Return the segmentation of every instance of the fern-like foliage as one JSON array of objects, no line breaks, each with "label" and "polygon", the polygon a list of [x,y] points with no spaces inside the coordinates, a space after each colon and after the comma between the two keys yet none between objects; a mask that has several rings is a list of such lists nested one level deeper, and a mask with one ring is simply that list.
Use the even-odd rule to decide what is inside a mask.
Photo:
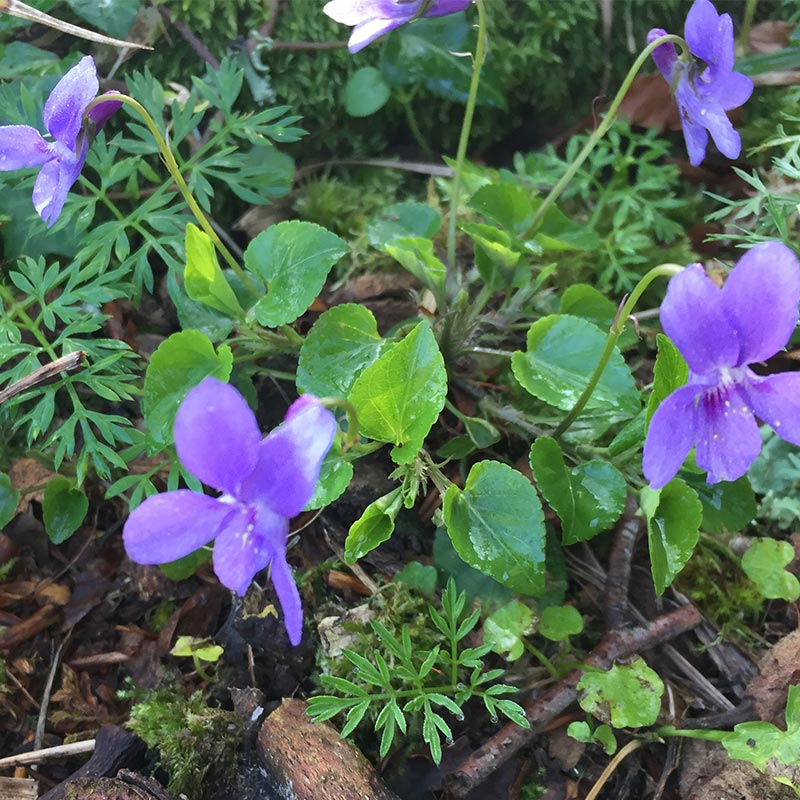
[{"label": "fern-like foliage", "polygon": [[125,342],[97,335],[104,323],[103,304],[125,295],[131,289],[119,268],[100,275],[75,263],[62,267],[58,262],[47,266],[44,260],[23,259],[9,272],[9,283],[15,288],[0,284],[2,326],[0,330],[0,363],[13,361],[13,367],[3,370],[2,381],[9,385],[37,369],[42,363],[76,351],[86,352],[86,367],[73,375],[65,375],[56,383],[31,389],[8,400],[0,408],[0,428],[9,442],[14,434],[23,436],[28,447],[42,438],[41,449],[51,450],[57,470],[65,460],[75,459],[77,481],[82,483],[91,463],[101,477],[109,478],[113,467],[123,468],[127,465],[117,452],[119,444],[131,444],[134,432],[131,422],[120,414],[108,411],[108,405],[132,400],[136,392],[135,356]]},{"label": "fern-like foliage", "polygon": [[463,641],[474,628],[481,616],[478,608],[464,618],[466,595],[457,591],[454,580],[450,579],[442,595],[441,611],[429,605],[430,620],[442,638],[442,643],[427,650],[414,649],[408,629],[404,628],[398,638],[377,620],[369,623],[383,646],[368,657],[348,649],[343,650],[343,657],[353,665],[352,678],[324,675],[320,676],[321,685],[337,694],[310,697],[308,713],[316,721],[328,720],[340,714],[346,715],[341,735],[346,738],[366,717],[374,721],[374,729],[380,733],[380,756],[385,757],[398,734],[407,734],[412,720],[421,723],[422,738],[429,747],[432,759],[438,764],[442,755],[442,740],[451,744],[453,737],[451,726],[441,712],[447,712],[459,720],[464,720],[464,707],[472,698],[479,698],[494,721],[500,713],[520,726],[529,727],[523,708],[505,696],[517,692],[516,687],[495,683],[503,674],[503,669],[486,669],[483,659],[491,650],[491,645],[464,647]]},{"label": "fern-like foliage", "polygon": [[[19,225],[40,233],[20,243],[20,259],[0,280],[0,386],[7,386],[48,361],[78,350],[86,352],[85,368],[46,386],[35,387],[5,402],[0,410],[0,440],[8,449],[21,442],[30,449],[34,444],[60,468],[66,461],[80,484],[92,466],[102,479],[111,479],[113,469],[124,469],[143,448],[141,435],[130,423],[136,410],[120,408],[138,393],[137,358],[125,342],[103,336],[104,304],[119,298],[139,298],[144,290],[154,291],[154,268],[167,267],[167,285],[183,327],[195,327],[218,339],[228,334],[231,324],[215,312],[189,299],[180,287],[185,262],[184,241],[189,212],[162,164],[153,136],[140,119],[130,117],[124,130],[108,138],[102,132],[89,150],[87,164],[56,225],[45,233],[29,199],[35,175],[4,174],[0,180],[25,202]],[[218,69],[195,81],[187,97],[172,97],[147,69],[128,78],[130,93],[144,105],[170,143],[191,189],[203,209],[232,206],[219,199],[239,198],[243,204],[266,203],[290,189],[294,166],[291,158],[279,151],[275,143],[295,142],[303,133],[286,106],[243,113],[234,108],[244,83],[241,69],[229,58]],[[22,85],[0,92],[0,115],[16,123],[35,122],[44,101],[44,91],[35,95]],[[137,477],[138,499],[156,490],[146,475]],[[64,257],[60,263],[49,263],[43,255],[58,252]],[[175,483],[181,473],[178,464],[171,463]],[[116,125],[125,119],[121,111],[111,122]]]}]

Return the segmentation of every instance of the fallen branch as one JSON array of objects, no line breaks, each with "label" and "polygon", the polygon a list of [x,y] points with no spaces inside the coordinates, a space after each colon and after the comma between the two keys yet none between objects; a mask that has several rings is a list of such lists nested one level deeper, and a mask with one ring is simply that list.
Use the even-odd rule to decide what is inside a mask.
[{"label": "fallen branch", "polygon": [[[529,730],[510,723],[506,725],[456,768],[446,779],[446,786],[452,798],[463,798],[535,737],[545,725],[577,699],[577,684],[583,674],[583,669],[574,669],[548,690],[526,703],[525,714],[532,726]],[[670,640],[696,626],[702,619],[700,612],[693,605],[686,605],[660,616],[641,627],[609,632],[583,662],[588,666],[609,670],[615,660],[643,651]]]}]

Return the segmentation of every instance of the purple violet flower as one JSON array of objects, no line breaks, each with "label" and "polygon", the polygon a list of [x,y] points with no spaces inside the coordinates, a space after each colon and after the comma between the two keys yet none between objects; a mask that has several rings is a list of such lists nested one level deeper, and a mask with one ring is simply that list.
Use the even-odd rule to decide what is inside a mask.
[{"label": "purple violet flower", "polygon": [[[733,23],[729,14],[719,15],[710,0],[695,0],[687,16],[685,26],[685,39],[695,60],[685,61],[679,58],[673,43],[666,43],[656,48],[652,54],[657,67],[673,88],[680,111],[683,130],[690,162],[694,166],[698,166],[705,156],[709,132],[720,152],[728,158],[737,158],[741,150],[741,140],[725,112],[740,106],[748,100],[753,90],[753,81],[744,74],[734,71],[734,46]],[[667,34],[663,29],[652,29],[648,34],[648,44]]]},{"label": "purple violet flower", "polygon": [[36,129],[26,125],[0,126],[0,170],[7,171],[41,166],[33,191],[33,203],[36,210],[49,227],[53,225],[63,209],[69,189],[76,181],[84,164],[91,137],[122,104],[118,101],[109,101],[95,106],[86,114],[86,108],[97,95],[99,84],[93,59],[86,55],[61,78],[46,101],[43,114],[45,126],[54,141],[46,141]]},{"label": "purple violet flower", "polygon": [[321,464],[333,442],[338,427],[333,414],[311,395],[303,395],[289,408],[283,423],[262,439],[255,416],[238,390],[209,376],[187,394],[176,415],[174,437],[180,462],[199,480],[223,493],[216,498],[188,490],[176,490],[149,497],[130,514],[122,536],[129,558],[140,564],[163,564],[185,556],[214,540],[213,568],[222,584],[243,596],[256,574],[270,564],[272,581],[284,613],[285,625],[292,645],[299,644],[302,634],[302,605],[285,556],[290,520],[308,504],[320,475]]},{"label": "purple violet flower", "polygon": [[351,53],[358,52],[380,36],[405,24],[418,16],[431,17],[444,16],[464,10],[471,4],[472,0],[331,0],[323,7],[323,12],[337,22],[354,27],[347,46]]},{"label": "purple violet flower", "polygon": [[782,243],[770,242],[757,245],[743,255],[720,290],[699,264],[690,265],[670,279],[660,316],[663,328],[689,365],[688,383],[665,398],[651,419],[644,447],[643,472],[653,489],[664,487],[675,475],[694,446],[697,465],[708,473],[707,482],[732,481],[744,475],[762,448],[756,415],[784,439],[800,447],[800,371],[759,377],[748,365],[766,360],[785,346],[797,325],[800,296],[800,263],[792,251]]}]

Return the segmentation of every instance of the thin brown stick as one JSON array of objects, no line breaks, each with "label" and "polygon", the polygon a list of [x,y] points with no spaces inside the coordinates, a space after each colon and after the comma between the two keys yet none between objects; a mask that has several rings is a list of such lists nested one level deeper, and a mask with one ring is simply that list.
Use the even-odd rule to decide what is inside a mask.
[{"label": "thin brown stick", "polygon": [[35,750],[41,748],[44,737],[47,715],[52,688],[64,648],[71,635],[71,628],[60,643],[54,653],[51,665],[43,692],[42,699],[39,710],[33,745]]},{"label": "thin brown stick", "polygon": [[336,49],[340,49],[347,46],[347,41],[331,41],[317,42],[303,41],[287,42],[275,41],[272,46],[272,50],[277,51],[281,50],[286,51],[316,51]]},{"label": "thin brown stick", "polygon": [[647,743],[643,740],[634,739],[626,744],[614,757],[606,767],[590,791],[586,796],[585,800],[595,800],[619,764],[629,755]]},{"label": "thin brown stick", "polygon": [[89,740],[32,751],[0,759],[0,769],[19,765],[39,763],[51,759],[61,758],[91,752],[95,749],[95,739]]},{"label": "thin brown stick", "polygon": [[86,358],[86,351],[74,351],[42,366],[0,391],[0,404],[14,396],[35,386],[47,383],[58,378],[62,372],[70,373],[79,370]]},{"label": "thin brown stick", "polygon": [[606,623],[606,630],[617,630],[628,621],[628,592],[630,579],[632,558],[636,541],[642,530],[642,518],[637,515],[638,502],[634,496],[629,494],[627,500],[625,510],[615,528],[613,548],[610,554],[606,583],[605,613]]},{"label": "thin brown stick", "polygon": [[189,44],[196,54],[215,70],[219,70],[220,62],[207,47],[185,23],[178,19],[175,19],[169,9],[163,6],[159,6],[158,9],[165,21],[173,26],[184,40]]},{"label": "thin brown stick", "polygon": [[[463,762],[447,778],[446,784],[452,798],[462,798],[485,780],[504,763],[532,740],[548,722],[574,702],[577,696],[576,687],[585,670],[575,669],[544,693],[528,702],[525,707],[525,714],[532,726],[529,730],[510,723],[506,725]],[[692,605],[684,605],[673,611],[660,616],[641,627],[609,632],[583,662],[588,666],[608,670],[617,659],[652,648],[691,629],[701,621],[701,613]]]}]

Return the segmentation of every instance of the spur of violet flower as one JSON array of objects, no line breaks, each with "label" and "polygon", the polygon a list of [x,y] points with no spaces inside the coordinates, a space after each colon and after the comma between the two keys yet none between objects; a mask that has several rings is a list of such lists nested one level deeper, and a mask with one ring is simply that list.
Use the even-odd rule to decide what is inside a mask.
[{"label": "spur of violet flower", "polygon": [[[719,15],[710,0],[695,0],[687,16],[685,24],[685,38],[694,59],[679,58],[672,43],[662,44],[653,51],[652,56],[661,73],[672,86],[679,107],[683,131],[691,165],[698,166],[705,156],[709,133],[720,152],[728,158],[737,158],[741,150],[741,140],[725,112],[740,106],[748,100],[753,90],[753,81],[744,74],[734,71],[734,46],[733,23],[729,14]],[[648,34],[648,44],[667,34],[663,29],[653,29]]]},{"label": "spur of violet flower", "polygon": [[290,518],[297,515],[309,502],[320,474],[321,464],[332,444],[338,427],[333,414],[311,395],[304,395],[289,408],[283,423],[262,439],[255,416],[240,393],[229,385],[208,376],[188,393],[176,414],[174,438],[180,462],[199,480],[223,493],[214,497],[188,490],[177,490],[149,497],[131,513],[123,529],[123,539],[129,558],[140,564],[161,564],[176,560],[215,540],[212,567],[223,585],[243,596],[257,572],[270,565],[272,582],[284,613],[285,626],[292,645],[299,644],[302,634],[302,605],[285,556]]},{"label": "spur of violet flower", "polygon": [[430,17],[444,16],[464,10],[471,4],[472,0],[331,0],[323,7],[323,12],[337,22],[354,27],[347,46],[351,53],[358,52],[380,36],[405,24],[419,16]]},{"label": "spur of violet flower", "polygon": [[46,141],[35,128],[24,125],[0,126],[0,170],[8,171],[32,167],[42,167],[34,184],[33,197],[34,208],[49,227],[53,225],[62,211],[70,188],[78,178],[85,161],[91,137],[122,104],[118,101],[110,101],[98,104],[87,113],[86,108],[97,95],[99,87],[95,64],[91,56],[86,56],[61,78],[46,101],[43,114],[45,126],[53,141]]},{"label": "spur of violet flower", "polygon": [[797,324],[800,298],[800,263],[792,251],[781,243],[771,242],[755,246],[743,255],[720,290],[699,264],[692,264],[671,278],[660,312],[662,327],[689,365],[689,382],[666,397],[652,416],[644,447],[643,472],[653,489],[664,487],[675,475],[694,446],[697,465],[708,473],[707,482],[732,481],[744,475],[762,448],[756,416],[773,428],[780,437],[800,447],[800,371],[759,376],[748,365],[764,361],[785,347]]}]

